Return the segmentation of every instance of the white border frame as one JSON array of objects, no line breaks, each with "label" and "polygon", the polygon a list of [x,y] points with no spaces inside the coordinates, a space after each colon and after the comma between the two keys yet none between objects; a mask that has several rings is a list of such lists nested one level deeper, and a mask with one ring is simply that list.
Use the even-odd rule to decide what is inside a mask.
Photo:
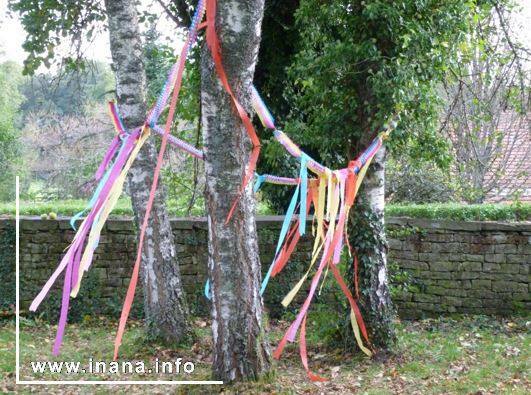
[{"label": "white border frame", "polygon": [[16,349],[15,384],[18,385],[222,385],[224,381],[194,381],[150,380],[113,381],[111,380],[75,380],[57,381],[35,380],[20,380],[20,318],[19,314],[20,310],[20,296],[19,292],[20,268],[20,203],[19,198],[20,188],[20,184],[19,176],[16,176],[15,184],[16,202],[16,217],[15,221],[16,235],[15,251],[16,267],[15,271],[16,279]]}]

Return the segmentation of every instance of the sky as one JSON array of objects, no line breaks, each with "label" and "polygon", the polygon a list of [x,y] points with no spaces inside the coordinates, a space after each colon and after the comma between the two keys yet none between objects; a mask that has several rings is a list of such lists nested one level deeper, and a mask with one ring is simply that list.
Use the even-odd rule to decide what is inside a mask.
[{"label": "sky", "polygon": [[[21,65],[26,56],[22,46],[25,37],[25,33],[20,22],[17,17],[8,17],[7,6],[8,0],[0,0],[0,62],[8,60],[15,61]],[[88,46],[85,50],[86,57],[90,59],[111,63],[111,58],[109,48],[109,40],[107,31],[101,31],[95,38],[93,43]],[[531,0],[518,0],[523,9],[521,13],[516,16],[518,34],[521,42],[526,43],[529,47],[531,43]],[[153,0],[141,0],[142,7],[148,9],[152,12],[162,16],[157,22],[157,30],[167,32],[171,34],[175,32],[174,24],[167,18],[159,4]],[[173,42],[177,45],[181,43],[178,41]]]},{"label": "sky", "polygon": [[[22,47],[26,34],[17,16],[18,15],[8,15],[8,0],[0,0],[0,62],[9,60],[22,64],[27,55]],[[101,29],[100,33],[96,34],[92,43],[87,45],[84,52],[87,58],[90,59],[111,63],[111,56],[109,46],[109,41],[108,32]],[[176,32],[174,23],[167,18],[161,6],[154,0],[141,0],[141,7],[161,16],[157,23],[157,30],[169,33],[174,33]],[[65,53],[68,47],[68,43],[65,43],[64,48]],[[178,40],[173,47],[181,43]]]}]

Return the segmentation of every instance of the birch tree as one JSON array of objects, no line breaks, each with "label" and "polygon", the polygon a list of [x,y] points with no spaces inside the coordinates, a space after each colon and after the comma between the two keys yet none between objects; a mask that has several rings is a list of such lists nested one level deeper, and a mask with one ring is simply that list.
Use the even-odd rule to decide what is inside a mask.
[{"label": "birch tree", "polygon": [[[34,73],[41,65],[50,66],[54,61],[70,70],[83,65],[82,57],[84,44],[92,39],[94,32],[101,28],[101,22],[107,20],[110,37],[110,44],[116,81],[116,91],[119,108],[126,128],[134,128],[142,125],[146,117],[146,79],[136,4],[135,0],[77,1],[62,0],[51,2],[44,0],[15,0],[10,3],[11,10],[19,13],[27,35],[24,46],[28,54],[25,64],[25,73]],[[142,259],[142,271],[145,311],[150,335],[177,342],[189,335],[188,311],[184,296],[168,214],[165,205],[165,192],[163,187],[158,188],[146,236]],[[130,172],[128,181],[137,225],[142,222],[156,162],[156,149],[154,139],[149,139],[140,152]],[[62,57],[55,53],[55,48],[65,43],[65,39],[71,39],[73,52]]]},{"label": "birch tree", "polygon": [[[324,3],[318,0],[301,0],[297,2],[279,2],[279,8],[286,4],[297,11],[284,13],[271,8],[273,22],[280,20],[271,36],[281,43],[286,35],[299,32],[296,48],[274,43],[270,44],[276,56],[260,58],[261,70],[288,69],[283,95],[285,104],[268,85],[275,77],[263,76],[262,93],[266,98],[270,92],[278,99],[271,105],[279,123],[285,122],[285,130],[314,158],[332,169],[342,168],[364,150],[393,114],[399,113],[401,119],[386,145],[402,155],[432,160],[446,156],[446,145],[437,132],[438,112],[435,85],[443,78],[448,67],[455,62],[455,54],[473,13],[471,4],[453,0],[438,2],[403,1],[399,2],[335,0]],[[385,152],[381,150],[371,164],[351,214],[349,229],[350,245],[356,250],[359,260],[359,301],[372,344],[383,355],[392,350],[396,337],[393,324],[394,314],[390,296],[387,268],[387,248],[384,229],[384,194]],[[265,152],[272,155],[264,163],[275,165],[280,160],[272,149]],[[278,58],[287,60],[284,66],[276,64]],[[281,173],[275,167],[262,172]]]},{"label": "birch tree", "polygon": [[[262,299],[259,292],[261,276],[254,211],[255,203],[251,186],[245,189],[232,219],[226,224],[227,215],[238,194],[249,155],[250,145],[245,129],[217,75],[209,49],[205,46],[202,53],[201,70],[202,87],[201,92],[203,137],[204,143],[206,182],[205,195],[209,232],[209,276],[211,280],[213,351],[213,374],[215,378],[228,382],[257,378],[269,369],[270,357],[262,322]],[[260,40],[260,29],[264,0],[220,0],[218,4],[216,23],[222,51],[223,64],[235,95],[248,111],[250,110],[250,93]]]},{"label": "birch tree", "polygon": [[[188,311],[182,286],[173,237],[168,214],[165,206],[166,194],[162,185],[157,191],[146,235],[142,258],[142,277],[144,288],[144,301],[146,318],[150,335],[178,342],[189,336]],[[133,128],[143,124],[146,116],[146,82],[137,12],[134,0],[105,0],[105,6],[107,11],[111,50],[116,78],[116,90],[118,103],[126,128]],[[140,152],[130,172],[128,179],[137,227],[141,225],[145,212],[145,208],[153,178],[153,171],[155,167],[157,154],[154,139],[149,139]]]}]

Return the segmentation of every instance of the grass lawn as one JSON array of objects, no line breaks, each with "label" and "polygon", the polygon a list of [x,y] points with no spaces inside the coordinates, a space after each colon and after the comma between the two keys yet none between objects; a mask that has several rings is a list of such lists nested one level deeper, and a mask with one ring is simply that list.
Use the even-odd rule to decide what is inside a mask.
[{"label": "grass lawn", "polygon": [[[288,346],[282,359],[275,362],[275,372],[257,383],[245,383],[234,386],[119,386],[76,387],[72,386],[20,386],[15,389],[23,393],[111,393],[116,392],[141,393],[238,393],[262,393],[305,394],[309,393],[426,394],[456,393],[463,394],[510,393],[531,394],[529,321],[522,318],[506,319],[479,317],[446,318],[398,323],[399,342],[394,356],[385,362],[371,361],[361,355],[328,349],[320,343],[315,321],[308,328],[310,365],[313,371],[332,379],[326,383],[312,383],[307,379],[300,362],[297,345]],[[160,361],[172,361],[179,356],[196,364],[194,373],[177,375],[149,374],[132,375],[88,374],[69,375],[65,374],[34,374],[29,361],[80,361],[86,364],[89,359],[111,361],[115,326],[107,317],[100,320],[68,326],[61,356],[53,359],[50,351],[55,331],[55,326],[40,322],[23,320],[21,332],[21,379],[64,380],[80,379],[119,380],[210,380],[211,353],[209,323],[198,318],[195,322],[198,339],[195,343],[174,348],[153,345],[147,340],[140,323],[132,323],[126,332],[121,351],[121,358],[132,361],[143,360],[150,367],[157,356]],[[14,324],[6,321],[0,328],[0,391],[14,391]],[[274,345],[288,325],[285,321],[272,322],[268,331]]]}]

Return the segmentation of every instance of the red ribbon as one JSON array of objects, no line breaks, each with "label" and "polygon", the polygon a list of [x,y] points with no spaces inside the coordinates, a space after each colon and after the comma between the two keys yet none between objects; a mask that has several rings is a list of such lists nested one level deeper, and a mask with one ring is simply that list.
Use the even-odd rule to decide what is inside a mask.
[{"label": "red ribbon", "polygon": [[306,341],[306,320],[307,316],[305,315],[301,325],[300,338],[300,352],[301,360],[309,378],[313,382],[325,382],[329,380],[315,374],[310,371],[308,364],[307,352]]}]

